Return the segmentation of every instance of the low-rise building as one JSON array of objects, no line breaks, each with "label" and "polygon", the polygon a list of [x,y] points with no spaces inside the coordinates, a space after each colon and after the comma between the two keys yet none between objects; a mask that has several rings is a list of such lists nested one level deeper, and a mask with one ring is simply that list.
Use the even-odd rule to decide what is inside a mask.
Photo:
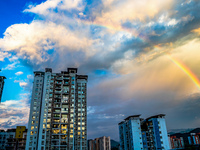
[{"label": "low-rise building", "polygon": [[170,139],[171,149],[188,149],[192,147],[200,148],[200,128],[196,128],[196,129],[189,131],[191,132],[181,133],[176,133],[169,135]]},{"label": "low-rise building", "polygon": [[25,150],[26,140],[27,130],[25,126],[17,126],[16,129],[7,129],[7,131],[3,130],[0,130],[0,150]]}]

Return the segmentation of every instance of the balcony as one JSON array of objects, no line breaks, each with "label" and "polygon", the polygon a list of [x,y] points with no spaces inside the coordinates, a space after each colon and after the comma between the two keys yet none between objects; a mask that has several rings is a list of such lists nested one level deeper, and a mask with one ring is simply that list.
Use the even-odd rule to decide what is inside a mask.
[{"label": "balcony", "polygon": [[56,86],[55,89],[57,90],[61,90],[61,86]]},{"label": "balcony", "polygon": [[61,91],[55,90],[55,94],[61,94]]},{"label": "balcony", "polygon": [[69,82],[64,82],[64,85],[69,85]]},{"label": "balcony", "polygon": [[63,84],[61,83],[63,82],[57,82],[54,84],[59,85]]},{"label": "balcony", "polygon": [[61,96],[57,95],[55,95],[54,98],[57,99],[61,99]]},{"label": "balcony", "polygon": [[57,80],[63,80],[62,77],[58,77],[58,78],[55,79]]},{"label": "balcony", "polygon": [[69,91],[65,90],[63,91],[63,95],[69,95]]},{"label": "balcony", "polygon": [[62,111],[59,109],[54,109],[54,112],[52,113],[60,113]]}]

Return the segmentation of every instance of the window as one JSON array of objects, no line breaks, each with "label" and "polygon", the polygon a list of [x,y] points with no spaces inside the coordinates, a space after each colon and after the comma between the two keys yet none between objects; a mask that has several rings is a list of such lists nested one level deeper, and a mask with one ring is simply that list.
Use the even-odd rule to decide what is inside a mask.
[{"label": "window", "polygon": [[32,132],[31,130],[30,135],[33,135],[33,131]]}]

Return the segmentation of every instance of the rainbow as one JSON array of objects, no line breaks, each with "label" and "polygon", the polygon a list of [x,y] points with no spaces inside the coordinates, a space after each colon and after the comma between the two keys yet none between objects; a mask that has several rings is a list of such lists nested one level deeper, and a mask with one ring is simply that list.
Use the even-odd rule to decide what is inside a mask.
[{"label": "rainbow", "polygon": [[[148,38],[144,36],[141,36],[139,32],[137,31],[139,30],[132,29],[132,30],[125,28],[120,25],[116,26],[103,23],[99,22],[95,22],[94,20],[94,22],[83,20],[79,20],[82,22],[88,25],[92,25],[97,26],[104,28],[111,29],[109,30],[121,31],[129,33],[133,35],[133,36],[138,38],[144,42],[148,43],[150,42]],[[198,88],[199,90],[200,88],[200,82],[199,80],[193,72],[185,65],[176,59],[169,55],[168,54],[168,58],[184,72],[195,84]],[[155,48],[159,50],[162,48],[158,45],[154,45],[154,49]]]},{"label": "rainbow", "polygon": [[199,90],[200,88],[200,81],[199,80],[193,72],[186,66],[182,63],[176,59],[175,60],[172,56],[168,55],[168,58],[176,65],[185,73],[186,73],[186,74],[195,84],[198,88]]},{"label": "rainbow", "polygon": [[108,23],[104,24],[106,23],[102,23],[97,21],[93,21],[83,20],[79,19],[78,21],[83,23],[87,25],[91,25],[100,27],[108,29],[112,31],[125,32],[130,34],[135,37],[139,38],[140,40],[144,42],[149,40],[146,38],[148,37],[142,36],[139,34],[141,33],[137,31],[139,30],[134,29],[130,29],[123,27],[120,25],[113,25]]}]

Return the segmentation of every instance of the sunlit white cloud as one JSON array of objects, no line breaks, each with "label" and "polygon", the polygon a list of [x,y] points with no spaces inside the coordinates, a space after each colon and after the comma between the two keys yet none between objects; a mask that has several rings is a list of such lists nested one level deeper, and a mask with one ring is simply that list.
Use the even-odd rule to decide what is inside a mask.
[{"label": "sunlit white cloud", "polygon": [[74,9],[81,11],[84,7],[83,2],[82,0],[48,0],[40,4],[36,5],[29,5],[29,8],[24,10],[24,12],[30,12],[42,15],[49,15],[47,14],[52,13],[55,8],[57,8],[58,12],[60,10],[67,10],[71,11],[69,10]]},{"label": "sunlit white cloud", "polygon": [[17,75],[22,75],[24,73],[21,71],[19,71],[14,74],[16,75],[19,76]]},{"label": "sunlit white cloud", "polygon": [[30,24],[19,24],[13,25],[6,30],[5,35],[3,39],[0,39],[0,48],[6,51],[16,52],[17,57],[19,57],[23,59],[28,59],[36,63],[46,62],[49,58],[48,51],[53,49],[54,50],[61,54],[64,51],[81,51],[90,53],[90,48],[89,48],[94,41],[93,40],[83,36],[82,37],[76,33],[73,32],[66,28],[62,25],[58,25],[52,22],[35,21]]}]

